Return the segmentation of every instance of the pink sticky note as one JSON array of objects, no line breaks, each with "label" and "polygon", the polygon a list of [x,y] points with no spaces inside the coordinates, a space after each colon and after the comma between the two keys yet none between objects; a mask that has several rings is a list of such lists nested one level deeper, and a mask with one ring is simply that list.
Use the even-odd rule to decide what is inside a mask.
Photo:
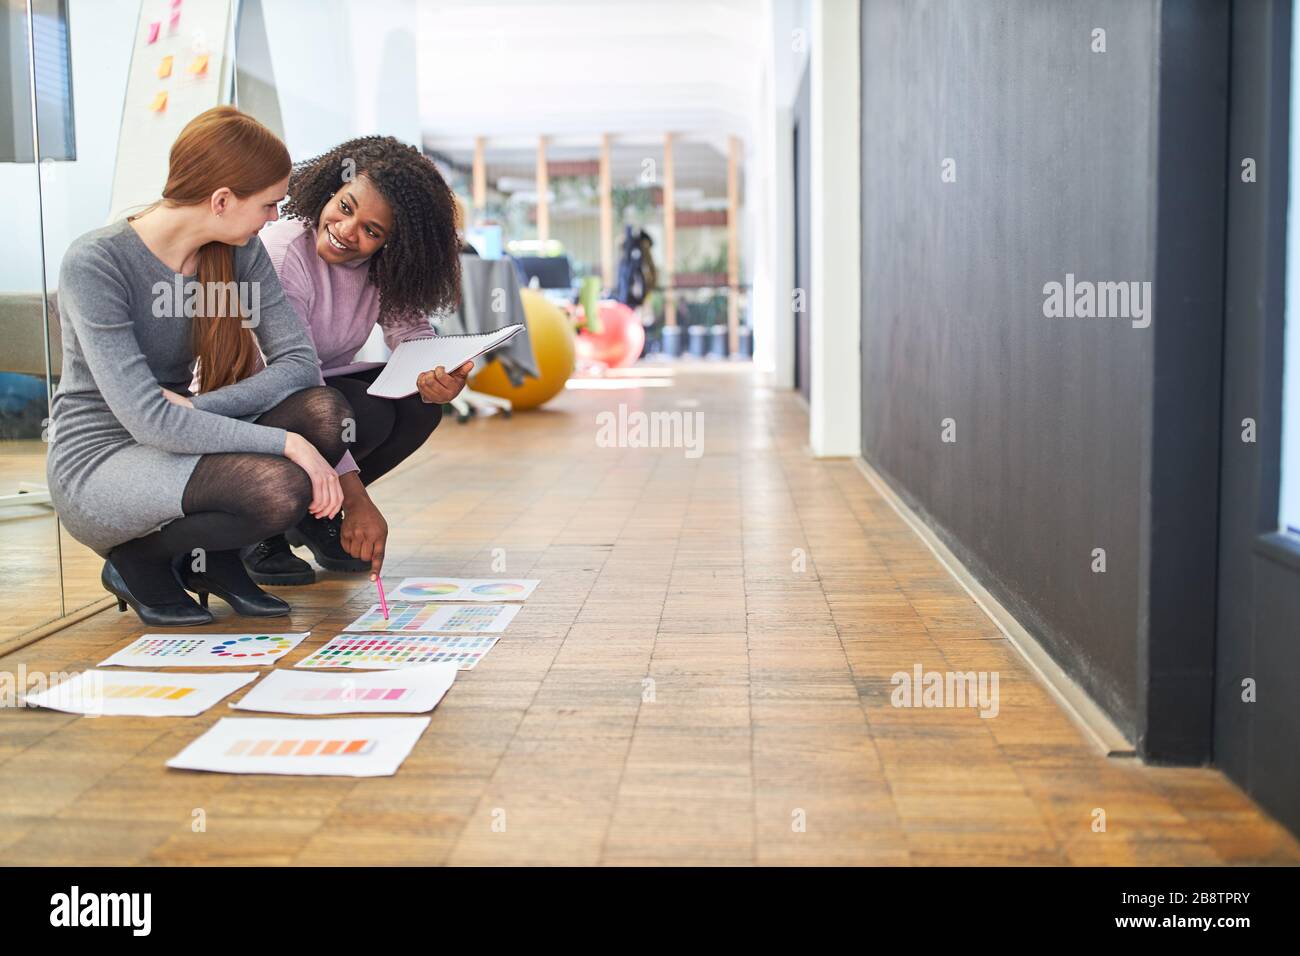
[{"label": "pink sticky note", "polygon": [[175,9],[172,13],[169,20],[169,26],[171,31],[175,31],[178,27],[181,14],[180,9]]},{"label": "pink sticky note", "polygon": [[156,21],[148,25],[147,43],[152,44],[157,41],[159,34],[161,25],[161,21]]}]

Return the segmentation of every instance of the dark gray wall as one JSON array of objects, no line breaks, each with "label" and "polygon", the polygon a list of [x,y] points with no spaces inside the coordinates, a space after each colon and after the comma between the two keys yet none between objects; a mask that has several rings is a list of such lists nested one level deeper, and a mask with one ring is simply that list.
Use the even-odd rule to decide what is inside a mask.
[{"label": "dark gray wall", "polygon": [[[1175,212],[1175,201],[1215,203],[1214,194],[1173,196],[1174,176],[1161,177],[1162,164],[1191,163],[1182,185],[1202,187],[1216,167],[1158,149],[1163,111],[1170,110],[1168,143],[1179,143],[1194,132],[1171,85],[1161,86],[1161,56],[1193,49],[1215,28],[1205,4],[1187,3],[1193,23],[1172,22],[1156,0],[1100,0],[1057,4],[1038,0],[867,0],[862,17],[863,453],[984,583],[1151,756],[1161,756],[1166,741],[1150,739],[1152,708],[1169,704],[1174,688],[1189,695],[1196,743],[1189,749],[1165,723],[1171,759],[1208,757],[1212,653],[1214,485],[1211,466],[1208,526],[1193,513],[1186,541],[1168,523],[1171,502],[1152,507],[1154,474],[1169,475],[1176,453],[1193,456],[1195,503],[1205,501],[1202,469],[1214,459],[1218,431],[1161,424],[1164,450],[1154,456],[1156,416],[1167,417],[1170,395],[1190,396],[1188,374],[1211,366],[1219,346],[1181,351],[1176,322],[1188,321],[1192,336],[1219,319],[1222,307],[1200,273],[1221,274],[1222,228]],[[1046,318],[1043,285],[1067,275],[1091,281],[1157,281],[1153,326],[1143,329],[1122,318]],[[1182,252],[1188,275],[1175,274],[1173,251],[1159,255],[1156,233],[1185,227],[1209,230]],[[1179,616],[1167,592],[1169,574],[1157,554],[1182,571],[1193,610]],[[1177,302],[1159,356],[1166,380],[1158,402],[1154,385],[1161,302]],[[1106,53],[1090,50],[1095,27],[1106,29]],[[956,160],[956,182],[940,181],[943,159]],[[956,443],[941,442],[942,421],[954,419]],[[1204,618],[1191,634],[1176,634],[1190,613]],[[1106,573],[1091,570],[1096,547],[1106,551]],[[1201,549],[1180,566],[1173,545]],[[1201,405],[1218,404],[1215,380]],[[1216,166],[1222,174],[1222,128]]]},{"label": "dark gray wall", "polygon": [[[1285,287],[1292,7],[1288,0],[1265,0],[1233,6],[1224,369],[1222,445],[1223,451],[1214,762],[1292,829],[1300,832],[1300,681],[1300,549],[1295,536],[1271,533],[1277,530],[1281,445]],[[1248,157],[1256,162],[1255,182],[1242,182],[1241,160]],[[1242,442],[1242,420],[1256,420],[1256,442]],[[1242,681],[1256,681],[1255,700],[1244,698]]]}]

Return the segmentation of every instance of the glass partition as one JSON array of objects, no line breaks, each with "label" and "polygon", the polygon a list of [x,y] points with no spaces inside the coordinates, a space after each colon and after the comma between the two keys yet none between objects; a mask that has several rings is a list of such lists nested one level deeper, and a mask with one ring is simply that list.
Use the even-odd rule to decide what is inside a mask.
[{"label": "glass partition", "polygon": [[[59,318],[58,280],[63,258],[73,239],[108,223],[120,127],[125,123],[123,106],[140,8],[139,0],[36,0],[37,47],[35,80],[42,136],[50,125],[43,112],[48,109],[60,117],[59,129],[74,146],[56,157],[48,153],[42,139],[44,159],[40,166],[46,304],[51,344],[51,387],[57,387],[61,370],[62,339]],[[99,581],[103,560],[86,546],[72,538],[60,524],[58,533],[64,614],[108,598]]]},{"label": "glass partition", "polygon": [[[41,231],[41,188],[37,156],[58,163],[72,144],[59,134],[59,124],[36,122],[35,86],[30,53],[34,39],[55,46],[47,28],[55,24],[38,13],[36,37],[32,35],[27,3],[7,2],[0,6],[0,43],[4,49],[0,99],[0,182],[8,202],[10,232],[4,256],[0,256],[0,409],[0,642],[49,622],[64,614],[58,546],[57,518],[49,501],[45,471],[48,434],[51,346],[47,333]],[[59,8],[62,4],[37,4],[37,8]]]}]

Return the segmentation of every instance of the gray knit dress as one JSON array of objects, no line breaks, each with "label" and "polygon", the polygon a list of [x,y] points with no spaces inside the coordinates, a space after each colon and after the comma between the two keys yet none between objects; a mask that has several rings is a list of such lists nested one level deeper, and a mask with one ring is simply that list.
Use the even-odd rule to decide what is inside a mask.
[{"label": "gray knit dress", "polygon": [[[317,359],[303,324],[284,295],[265,248],[257,238],[235,249],[235,278],[239,283],[255,283],[259,302],[254,331],[267,363],[266,369],[235,384],[193,398],[194,409],[171,404],[161,395],[161,386],[185,394],[194,368],[192,320],[174,293],[179,276],[155,256],[125,219],[76,239],[68,249],[60,269],[59,298],[63,346],[62,378],[53,398],[47,473],[52,500],[68,533],[102,555],[123,542],[146,535],[182,515],[182,496],[200,455],[227,451],[282,455],[287,432],[251,422],[294,392],[320,384]],[[179,277],[182,285],[196,277]]]}]

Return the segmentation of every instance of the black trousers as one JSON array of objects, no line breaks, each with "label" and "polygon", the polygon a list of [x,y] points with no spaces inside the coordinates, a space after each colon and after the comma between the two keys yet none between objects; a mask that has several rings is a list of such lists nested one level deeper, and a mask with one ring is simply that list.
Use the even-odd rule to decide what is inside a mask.
[{"label": "black trousers", "polygon": [[438,425],[442,417],[442,405],[425,403],[418,394],[401,399],[378,398],[367,394],[366,390],[382,369],[377,368],[347,375],[325,378],[326,385],[340,392],[352,408],[356,427],[350,450],[359,468],[362,485],[368,485],[391,470],[421,447]]}]

